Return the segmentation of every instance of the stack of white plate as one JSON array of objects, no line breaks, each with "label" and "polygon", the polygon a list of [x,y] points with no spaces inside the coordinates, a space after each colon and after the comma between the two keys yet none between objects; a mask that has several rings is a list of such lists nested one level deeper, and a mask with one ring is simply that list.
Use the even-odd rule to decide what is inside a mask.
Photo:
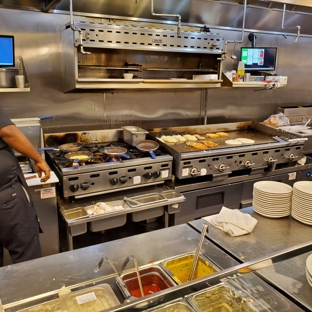
[{"label": "stack of white plate", "polygon": [[290,215],[291,210],[292,196],[292,187],[284,183],[273,181],[260,181],[253,184],[253,207],[254,211],[261,215],[272,218],[279,218],[284,217]]},{"label": "stack of white plate", "polygon": [[310,225],[312,225],[312,181],[301,181],[294,183],[293,188],[292,208],[291,215],[297,220],[303,223]]},{"label": "stack of white plate", "polygon": [[306,277],[311,287],[312,287],[312,254],[309,256],[308,257],[306,261]]}]

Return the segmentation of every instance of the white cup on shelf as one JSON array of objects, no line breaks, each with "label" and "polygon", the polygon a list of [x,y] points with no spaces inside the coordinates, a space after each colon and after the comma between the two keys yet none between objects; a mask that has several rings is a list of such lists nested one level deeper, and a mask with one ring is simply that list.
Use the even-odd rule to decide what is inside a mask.
[{"label": "white cup on shelf", "polygon": [[125,79],[132,79],[133,77],[133,73],[123,73],[124,80]]},{"label": "white cup on shelf", "polygon": [[23,75],[16,75],[15,78],[17,88],[24,88],[25,86],[25,76]]}]

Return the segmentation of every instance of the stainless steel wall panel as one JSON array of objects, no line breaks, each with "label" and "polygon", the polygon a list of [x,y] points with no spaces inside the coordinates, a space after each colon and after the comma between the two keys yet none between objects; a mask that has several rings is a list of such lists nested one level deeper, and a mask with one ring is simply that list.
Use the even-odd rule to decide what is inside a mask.
[{"label": "stainless steel wall panel", "polygon": [[[64,89],[62,77],[65,68],[62,63],[63,47],[61,42],[62,32],[69,21],[69,15],[0,9],[0,25],[1,33],[15,35],[16,56],[22,55],[30,85],[30,92],[22,93],[8,93],[0,92],[0,101],[11,118],[30,117],[48,115],[54,115],[52,119],[43,121],[43,127],[58,132],[62,128],[73,126],[79,129],[86,129],[112,128],[130,124],[147,128],[171,126],[178,126],[203,123],[204,119],[203,109],[207,103],[209,123],[226,122],[245,120],[263,120],[276,111],[278,106],[310,105],[312,101],[312,96],[310,91],[312,66],[310,51],[312,50],[312,38],[305,36],[300,37],[297,43],[294,43],[294,36],[284,36],[280,34],[256,33],[258,46],[278,46],[278,61],[277,74],[288,76],[288,85],[277,90],[261,91],[251,88],[220,88],[207,90],[207,101],[202,91],[192,90],[117,91],[109,90],[102,93],[85,92],[63,94]],[[217,32],[224,36],[225,40],[239,40],[241,36],[240,30],[234,29],[218,29]],[[228,50],[229,54],[223,64],[223,70],[228,71],[236,68],[238,62],[230,58],[234,44],[228,44]],[[239,56],[240,46],[251,45],[247,37],[250,30],[246,29],[243,43],[237,44],[235,54]],[[205,12],[207,16],[212,14]]]}]

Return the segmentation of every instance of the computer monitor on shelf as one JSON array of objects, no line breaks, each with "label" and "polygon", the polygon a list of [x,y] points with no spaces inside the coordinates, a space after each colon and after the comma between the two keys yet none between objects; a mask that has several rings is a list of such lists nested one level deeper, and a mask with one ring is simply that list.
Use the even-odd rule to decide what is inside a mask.
[{"label": "computer monitor on shelf", "polygon": [[15,53],[14,40],[14,36],[6,35],[0,35],[0,67],[14,67],[15,65]]},{"label": "computer monitor on shelf", "polygon": [[277,47],[241,47],[241,53],[240,60],[244,62],[246,72],[254,73],[259,72],[269,72],[276,71],[277,51]]}]

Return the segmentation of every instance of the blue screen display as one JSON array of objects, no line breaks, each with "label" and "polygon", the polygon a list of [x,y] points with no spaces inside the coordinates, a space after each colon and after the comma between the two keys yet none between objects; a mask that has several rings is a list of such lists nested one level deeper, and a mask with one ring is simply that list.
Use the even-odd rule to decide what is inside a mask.
[{"label": "blue screen display", "polygon": [[14,38],[15,37],[11,36],[0,35],[0,67],[10,67],[15,66],[14,43]]}]

